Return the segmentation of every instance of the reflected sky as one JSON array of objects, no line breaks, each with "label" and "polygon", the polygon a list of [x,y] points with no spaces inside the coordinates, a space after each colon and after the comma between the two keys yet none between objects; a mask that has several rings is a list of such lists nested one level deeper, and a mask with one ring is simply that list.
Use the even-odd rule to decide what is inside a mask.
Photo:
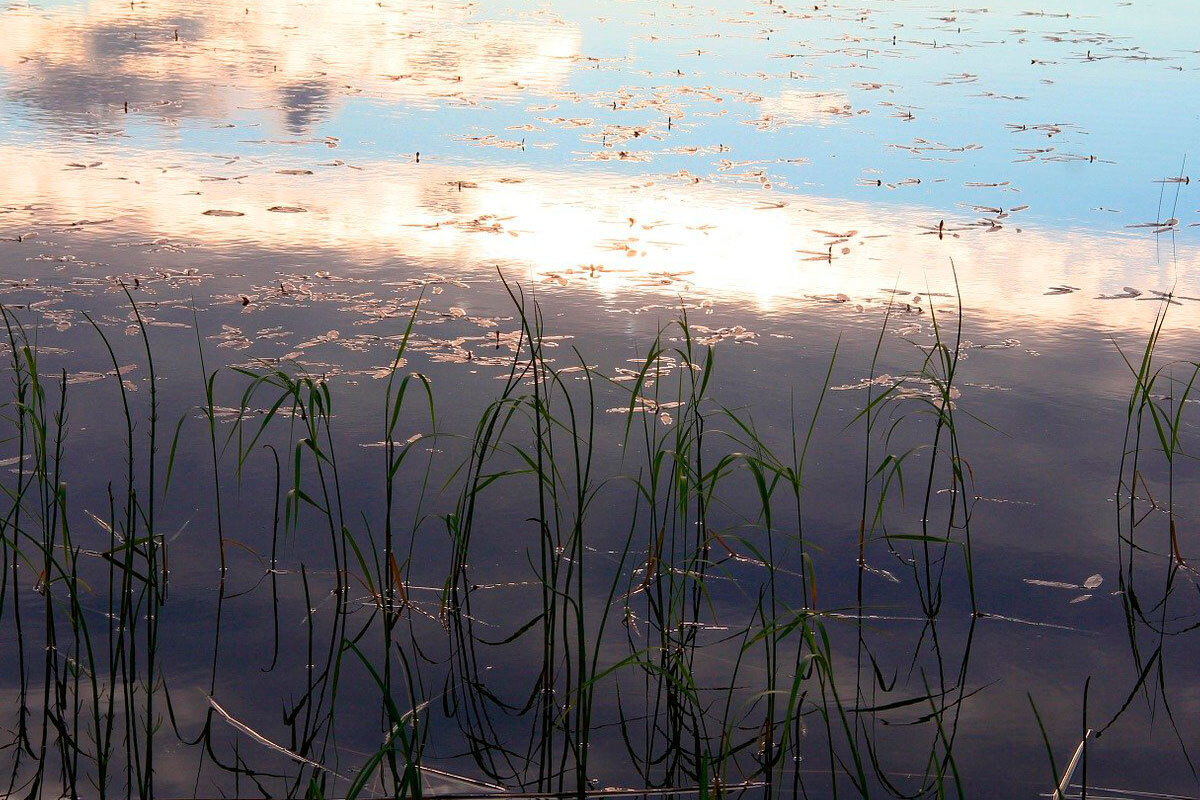
[{"label": "reflected sky", "polygon": [[[1130,378],[1109,338],[1135,353],[1169,292],[1171,354],[1191,357],[1200,315],[1200,208],[1190,150],[1200,135],[1200,67],[1191,0],[1077,2],[998,0],[979,10],[920,0],[803,4],[745,0],[694,3],[392,0],[7,2],[0,11],[0,296],[41,324],[48,357],[83,399],[77,432],[86,466],[71,478],[73,497],[104,498],[113,423],[88,418],[86,404],[108,386],[84,310],[105,330],[135,333],[120,285],[129,283],[164,354],[164,398],[175,412],[196,402],[196,344],[222,364],[285,362],[338,381],[349,471],[372,469],[378,410],[362,398],[379,389],[417,292],[427,291],[409,356],[439,391],[452,391],[445,425],[469,429],[476,406],[491,398],[520,332],[496,269],[537,292],[552,323],[615,381],[626,380],[661,324],[685,307],[705,342],[720,342],[722,400],[755,406],[766,435],[787,437],[797,390],[819,386],[836,341],[843,349],[828,403],[832,424],[817,437],[810,514],[822,546],[823,600],[851,605],[857,568],[844,549],[858,529],[846,513],[846,485],[858,485],[863,456],[840,437],[857,422],[875,346],[883,341],[878,372],[912,375],[931,343],[930,304],[946,311],[958,286],[968,313],[961,405],[996,427],[971,431],[972,467],[981,483],[980,596],[1000,620],[982,621],[976,685],[992,687],[987,703],[966,706],[964,761],[987,787],[1013,780],[995,747],[1019,748],[1022,767],[1042,758],[1024,706],[1026,690],[1037,688],[1057,743],[1075,735],[1079,699],[1065,690],[1102,671],[1122,678],[1095,688],[1097,703],[1120,707],[1130,667],[1112,560],[1111,493]],[[1145,787],[1191,789],[1176,748],[1145,736],[1154,715],[1138,705],[1136,723],[1113,732],[1107,776],[1119,783],[1131,753],[1147,756],[1135,776]],[[255,687],[230,655],[266,636],[262,598],[252,593],[225,657],[231,707],[255,715]],[[484,544],[497,581],[510,580],[525,564],[509,539]],[[211,576],[179,572],[179,599],[210,611]],[[871,607],[893,612],[912,599],[872,572]],[[185,627],[172,630],[175,663],[191,667],[204,645]],[[1200,692],[1184,667],[1176,707],[1191,713]],[[200,500],[171,523],[203,525],[208,508]],[[206,711],[196,689],[182,705],[193,728]],[[522,595],[487,610],[514,619],[530,600]],[[1083,580],[1103,573],[1104,589],[1076,605]],[[348,487],[347,503],[377,501],[365,484]],[[183,537],[178,549],[211,557],[206,541]],[[181,455],[196,471],[208,465],[190,442]],[[1190,640],[1172,653],[1172,670],[1189,662]],[[247,498],[270,477],[247,469]],[[496,512],[518,528],[525,515],[508,506]],[[903,672],[907,643],[886,650]],[[1153,758],[1168,758],[1170,776],[1159,782]],[[622,456],[610,448],[597,458],[616,469]],[[1179,478],[1180,496],[1196,493],[1191,475]],[[881,337],[883,308],[897,309]]]},{"label": "reflected sky", "polygon": [[[1050,226],[1110,230],[1169,217],[1160,207],[1160,179],[1176,174],[1200,123],[1188,110],[1200,99],[1200,56],[1184,30],[1160,21],[1188,17],[1186,3],[1158,2],[1147,8],[1110,1],[1081,13],[1069,3],[997,3],[986,9],[958,10],[911,2],[862,7],[828,4],[813,12],[756,2],[670,6],[632,1],[597,11],[589,4],[377,2],[340,0],[304,3],[113,3],[11,4],[2,15],[8,45],[0,56],[1,134],[6,142],[69,147],[81,137],[121,149],[149,147],[253,157],[314,155],[334,142],[345,161],[389,162],[422,153],[427,160],[593,171],[605,166],[628,174],[717,173],[726,163],[751,163],[778,193],[919,206],[947,215],[968,207],[1029,205],[1029,215]],[[1177,207],[1172,190],[1161,202],[1186,225],[1199,219],[1187,193]]]},{"label": "reflected sky", "polygon": [[[597,16],[588,6],[344,2],[289,3],[13,4],[2,15],[10,46],[1,55],[3,229],[12,239],[45,225],[103,220],[103,229],[225,248],[328,249],[371,262],[387,251],[426,262],[491,269],[494,262],[570,287],[615,292],[625,284],[750,297],[774,311],[814,295],[867,300],[895,282],[944,293],[953,257],[969,304],[993,316],[1137,326],[1148,317],[1138,306],[1155,291],[1195,296],[1187,247],[1199,222],[1189,183],[1161,183],[1183,164],[1191,122],[1175,112],[1196,90],[1198,59],[1171,30],[1122,5],[1087,17],[1005,3],[984,12],[901,6],[790,11],[765,3],[665,8],[628,2]],[[1136,85],[1140,102],[1132,109],[1122,88]]]},{"label": "reflected sky", "polygon": [[[22,167],[0,173],[0,194],[26,200],[0,217],[10,239],[6,251],[34,275],[66,230],[136,245],[147,236],[236,258],[258,251],[293,252],[309,261],[336,255],[342,271],[383,281],[395,276],[388,260],[397,254],[421,269],[449,270],[486,278],[501,263],[509,274],[564,289],[616,297],[624,288],[659,292],[669,297],[750,298],[764,311],[778,311],[824,299],[870,305],[892,287],[906,296],[955,293],[951,262],[958,267],[961,290],[969,308],[1000,326],[1024,319],[1059,327],[1084,324],[1117,330],[1141,330],[1157,311],[1156,291],[1182,295],[1174,324],[1192,325],[1199,306],[1194,254],[1171,252],[1143,229],[1110,234],[1022,225],[1022,210],[991,208],[940,219],[933,209],[797,196],[765,191],[753,176],[734,181],[670,175],[633,181],[609,172],[544,172],[522,167],[451,166],[435,164],[255,159],[207,160],[187,153],[117,151],[107,158],[83,149],[65,164],[63,154],[12,146],[0,148],[0,160]],[[247,295],[263,276],[242,264]],[[93,267],[82,275],[113,274]],[[110,264],[114,250],[97,256]]]}]

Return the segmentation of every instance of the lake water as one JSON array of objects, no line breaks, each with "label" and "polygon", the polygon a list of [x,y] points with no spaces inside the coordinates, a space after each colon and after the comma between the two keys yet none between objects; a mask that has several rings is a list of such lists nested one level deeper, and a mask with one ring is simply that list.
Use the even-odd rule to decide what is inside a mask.
[{"label": "lake water", "polygon": [[[0,603],[1,795],[346,796],[363,768],[363,796],[644,791],[678,795],[1050,797],[1050,793],[1126,798],[1198,796],[1200,541],[1192,379],[1200,330],[1200,206],[1193,176],[1200,131],[1200,62],[1193,5],[1185,0],[995,2],[977,9],[940,2],[409,2],[402,0],[7,2],[0,9],[0,286],[8,327],[0,452],[5,574]],[[281,389],[252,378],[272,371],[313,377],[311,405],[269,413]],[[388,396],[412,372],[401,416],[388,434]],[[389,483],[387,458],[411,446]]]}]

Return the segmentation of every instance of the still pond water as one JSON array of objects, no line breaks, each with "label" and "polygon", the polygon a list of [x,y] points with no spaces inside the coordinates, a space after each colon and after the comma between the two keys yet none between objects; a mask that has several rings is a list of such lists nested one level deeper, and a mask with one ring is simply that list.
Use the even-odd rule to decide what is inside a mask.
[{"label": "still pond water", "polygon": [[[1200,133],[1197,25],[1188,0],[998,0],[978,9],[916,0],[841,2],[265,0],[32,2],[0,4],[0,301],[7,311],[0,517],[6,575],[0,609],[1,795],[345,796],[361,773],[363,795],[599,792],[615,787],[756,796],[1043,796],[1170,797],[1200,796],[1200,633],[1200,523],[1194,399],[1186,397],[1200,338],[1200,202],[1192,175]],[[252,380],[271,371],[308,376],[332,405],[269,412],[281,390]],[[514,420],[481,446],[476,423],[504,396]],[[412,372],[399,421],[388,433],[386,404]],[[1161,334],[1140,386],[1137,371],[1162,314]],[[41,413],[50,443],[39,455],[35,421]],[[406,453],[387,490],[388,457]],[[34,373],[46,395],[19,394]]]}]

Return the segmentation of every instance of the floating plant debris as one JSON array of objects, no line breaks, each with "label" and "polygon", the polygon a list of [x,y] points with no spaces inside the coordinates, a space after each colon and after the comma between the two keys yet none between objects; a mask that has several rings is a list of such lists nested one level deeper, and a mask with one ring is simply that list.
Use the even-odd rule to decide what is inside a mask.
[{"label": "floating plant debris", "polygon": [[1193,164],[1200,65],[1187,4],[1173,0],[981,5],[723,0],[719,3],[349,2],[63,2],[0,7],[0,317],[0,691],[0,796],[685,797],[1198,796],[1195,646],[1200,625],[1196,487],[1200,208]]}]

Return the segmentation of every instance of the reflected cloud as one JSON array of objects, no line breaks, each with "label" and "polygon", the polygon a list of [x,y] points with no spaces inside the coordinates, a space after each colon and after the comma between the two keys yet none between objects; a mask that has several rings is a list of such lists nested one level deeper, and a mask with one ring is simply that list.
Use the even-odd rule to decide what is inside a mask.
[{"label": "reflected cloud", "polygon": [[786,90],[777,96],[764,98],[760,104],[764,113],[763,120],[776,124],[789,124],[816,123],[822,125],[831,124],[841,117],[852,116],[859,112],[853,108],[849,97],[845,93],[836,91],[824,92],[815,92],[796,90]]},{"label": "reflected cloud", "polygon": [[235,108],[265,106],[279,111],[282,124],[293,133],[308,130],[338,98],[361,94],[391,102],[420,103],[451,101],[474,103],[531,90],[548,91],[563,85],[580,50],[580,32],[547,12],[525,19],[478,19],[474,3],[432,3],[415,0],[313,2],[216,0],[200,3],[170,0],[151,4],[91,2],[46,10],[18,5],[0,13],[5,40],[0,57],[9,95],[54,118],[115,122],[129,105],[131,112],[145,111],[169,119],[193,117],[222,118]]},{"label": "reflected cloud", "polygon": [[[89,229],[94,233],[176,238],[232,251],[318,252],[361,263],[416,261],[432,266],[491,272],[497,263],[525,271],[529,277],[570,288],[615,293],[632,289],[705,296],[750,298],[766,310],[785,310],[818,299],[855,304],[881,298],[894,285],[911,296],[954,292],[950,261],[955,262],[966,303],[994,321],[1028,317],[1046,323],[1089,320],[1103,327],[1142,328],[1155,307],[1153,290],[1169,290],[1176,274],[1197,274],[1198,260],[1155,266],[1153,240],[1144,235],[1108,235],[1018,227],[1016,218],[939,220],[936,211],[794,196],[676,177],[637,180],[615,175],[547,173],[520,168],[493,168],[404,163],[250,165],[243,161],[215,168],[198,157],[181,161],[176,153],[117,157],[87,168],[33,148],[0,146],[0,163],[22,166],[0,172],[0,195],[20,202],[0,218],[0,232],[11,235],[30,228],[112,219]],[[1179,325],[1200,306],[1188,300],[1174,319]],[[1181,285],[1180,294],[1200,295]]]}]

